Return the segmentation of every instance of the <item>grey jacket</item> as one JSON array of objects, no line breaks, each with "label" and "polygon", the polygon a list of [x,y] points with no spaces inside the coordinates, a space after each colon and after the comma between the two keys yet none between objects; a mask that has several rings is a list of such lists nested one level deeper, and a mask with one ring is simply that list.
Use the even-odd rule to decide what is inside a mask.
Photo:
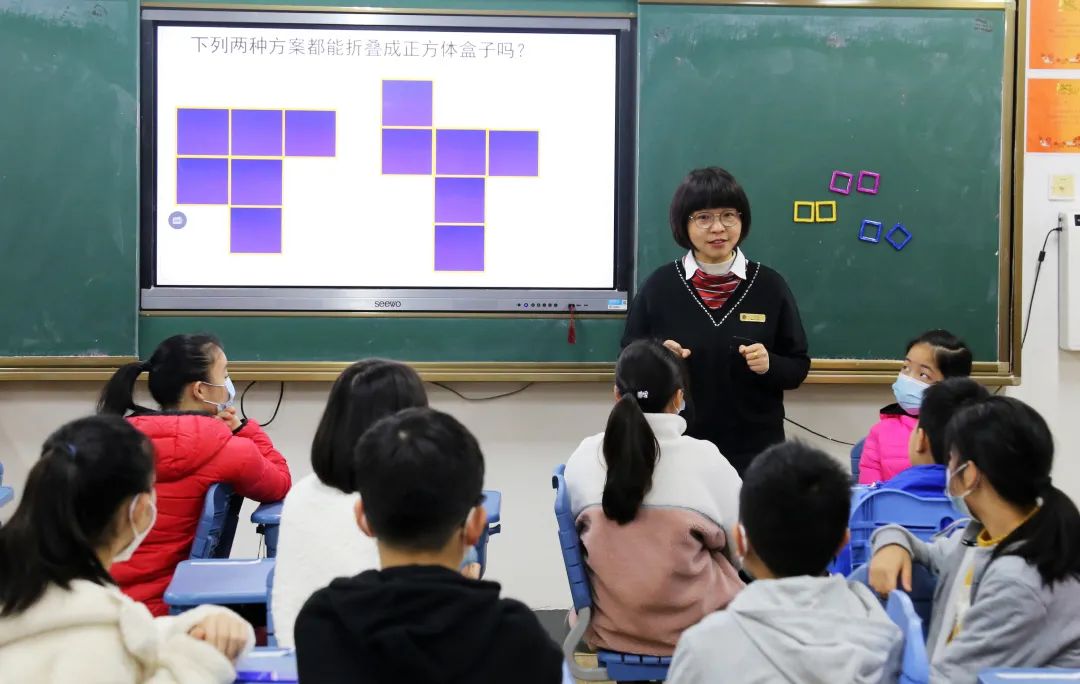
[{"label": "grey jacket", "polygon": [[973,546],[982,526],[973,522],[965,529],[941,536],[929,544],[920,540],[901,527],[888,525],[876,531],[871,540],[874,552],[890,544],[902,546],[911,553],[914,561],[925,566],[938,578],[928,636],[932,684],[976,684],[979,672],[992,667],[1047,667],[1080,668],[1080,581],[1074,578],[1045,587],[1036,568],[1017,556],[1004,555],[991,563],[992,547],[976,548],[970,607],[965,614],[959,634],[939,652],[933,652],[942,629],[951,629],[951,625],[942,625],[949,597],[965,552]]},{"label": "grey jacket", "polygon": [[900,630],[891,621],[868,588],[839,576],[823,577],[806,576],[774,580],[757,580],[740,592],[726,609],[714,613],[681,634],[666,681],[670,684],[711,684],[717,682],[738,682],[742,684],[874,684],[897,681],[903,639]]}]

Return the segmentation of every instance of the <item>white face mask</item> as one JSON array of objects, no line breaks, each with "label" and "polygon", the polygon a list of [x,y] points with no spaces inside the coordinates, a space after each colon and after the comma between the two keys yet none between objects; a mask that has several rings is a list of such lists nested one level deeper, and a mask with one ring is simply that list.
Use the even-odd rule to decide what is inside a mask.
[{"label": "white face mask", "polygon": [[966,497],[974,491],[974,487],[968,489],[961,494],[955,495],[951,493],[951,483],[957,475],[969,465],[972,461],[968,461],[951,472],[946,468],[946,483],[944,491],[945,495],[949,498],[954,508],[966,516],[972,518],[976,517],[971,512],[965,501]]},{"label": "white face mask", "polygon": [[224,384],[216,384],[207,382],[203,382],[203,384],[214,387],[221,387],[226,389],[228,396],[227,402],[223,403],[212,402],[205,399],[201,401],[215,406],[218,414],[233,406],[235,400],[236,392],[231,378],[227,376],[225,380]]},{"label": "white face mask", "polygon": [[131,559],[133,555],[142,542],[153,528],[156,521],[157,510],[156,509],[156,493],[152,491],[150,500],[151,512],[151,520],[145,530],[139,531],[134,520],[135,508],[140,495],[134,497],[129,507],[128,516],[130,525],[135,536],[130,543],[114,556],[113,562],[125,562]]}]

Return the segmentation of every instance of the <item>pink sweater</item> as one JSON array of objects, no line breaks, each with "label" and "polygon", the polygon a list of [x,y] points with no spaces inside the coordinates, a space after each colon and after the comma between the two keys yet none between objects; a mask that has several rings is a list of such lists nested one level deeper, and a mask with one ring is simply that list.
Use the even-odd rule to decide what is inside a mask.
[{"label": "pink sweater", "polygon": [[911,434],[918,425],[918,419],[905,413],[894,405],[883,409],[878,423],[873,426],[865,440],[859,467],[859,484],[869,484],[888,480],[897,474],[911,467],[908,447]]},{"label": "pink sweater", "polygon": [[567,461],[566,478],[585,553],[594,597],[593,617],[585,639],[591,647],[653,655],[671,655],[681,633],[714,611],[725,607],[743,586],[729,558],[732,530],[738,519],[738,496],[742,481],[712,443],[683,436],[686,421],[674,414],[645,414],[660,444],[661,454],[654,473],[652,486],[635,520],[622,526],[605,517],[601,503],[607,471],[602,452],[602,434],[587,438]]}]

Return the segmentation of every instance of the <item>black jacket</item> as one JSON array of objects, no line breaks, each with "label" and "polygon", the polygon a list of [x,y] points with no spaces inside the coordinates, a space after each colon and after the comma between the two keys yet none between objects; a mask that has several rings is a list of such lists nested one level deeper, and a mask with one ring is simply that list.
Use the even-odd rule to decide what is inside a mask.
[{"label": "black jacket", "polygon": [[494,582],[471,580],[444,568],[433,566],[408,566],[379,571],[371,570],[352,578],[340,578],[311,596],[300,613],[294,628],[300,681],[309,684],[355,683],[360,684],[470,684],[512,682],[543,684],[559,684],[562,679],[562,654],[531,611],[521,602],[499,598],[500,586]]},{"label": "black jacket", "polygon": [[[687,406],[688,435],[713,442],[741,474],[755,455],[770,445],[784,440],[783,391],[798,388],[808,374],[810,362],[805,334],[794,297],[781,275],[757,262],[748,262],[746,277],[719,311],[709,310],[685,276],[681,259],[660,266],[643,284],[631,304],[622,341],[623,346],[639,338],[672,339],[691,351],[688,363],[690,388]],[[737,350],[747,340],[764,344],[770,355],[770,370],[762,376],[751,371]]]}]

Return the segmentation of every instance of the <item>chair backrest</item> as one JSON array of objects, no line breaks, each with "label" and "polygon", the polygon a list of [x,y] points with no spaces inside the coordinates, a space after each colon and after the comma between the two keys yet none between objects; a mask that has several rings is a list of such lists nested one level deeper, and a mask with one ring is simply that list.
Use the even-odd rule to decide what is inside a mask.
[{"label": "chair backrest", "polygon": [[850,457],[852,477],[852,482],[857,485],[859,478],[859,467],[865,442],[865,437],[855,443],[851,449],[850,453]]},{"label": "chair backrest", "polygon": [[[924,642],[926,637],[925,633],[928,628],[932,614],[933,598],[936,589],[937,579],[925,566],[915,563],[912,567],[912,590],[908,596],[914,608],[916,614],[922,622],[923,636]],[[848,576],[849,580],[868,584],[868,576],[869,564],[864,564],[855,570]]]},{"label": "chair backrest", "polygon": [[577,611],[591,607],[591,595],[587,571],[576,526],[576,522],[572,513],[569,495],[564,476],[565,465],[561,464],[556,467],[552,477],[552,486],[555,490],[554,510],[558,525],[558,536],[574,606]]},{"label": "chair backrest", "polygon": [[902,591],[895,590],[890,593],[886,606],[886,612],[891,620],[902,630],[904,643],[901,666],[900,684],[929,684],[929,666],[923,631],[922,621],[916,612],[909,596]]},{"label": "chair backrest", "polygon": [[214,483],[207,491],[196,530],[195,537],[190,554],[189,559],[214,559],[229,558],[243,498],[235,494],[231,486],[223,483]]},{"label": "chair backrest", "polygon": [[964,516],[955,510],[948,498],[924,498],[903,491],[888,489],[877,489],[866,494],[857,504],[852,512],[849,524],[851,532],[851,556],[852,568],[868,562],[870,554],[870,537],[877,528],[889,524],[900,525],[922,540],[927,541],[934,535]]}]

